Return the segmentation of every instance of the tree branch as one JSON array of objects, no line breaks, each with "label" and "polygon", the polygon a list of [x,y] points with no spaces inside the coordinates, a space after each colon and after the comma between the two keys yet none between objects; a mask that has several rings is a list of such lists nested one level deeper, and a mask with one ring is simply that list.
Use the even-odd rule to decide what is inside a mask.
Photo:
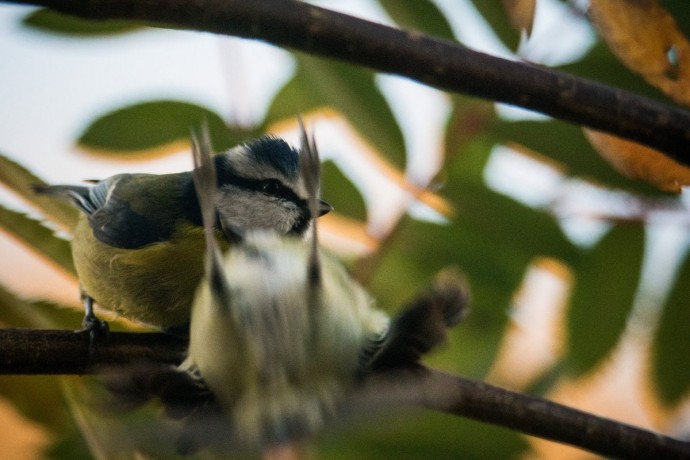
[{"label": "tree branch", "polygon": [[[600,417],[552,402],[499,388],[491,385],[427,369],[420,378],[408,379],[407,374],[397,378],[397,374],[374,377],[360,402],[362,407],[372,407],[369,403],[374,398],[417,405],[436,411],[466,417],[516,430],[531,435],[576,446],[603,455],[609,455],[619,458],[645,458],[690,459],[690,444],[645,430]],[[106,340],[97,342],[93,353],[89,354],[89,335],[85,332],[54,330],[0,329],[0,374],[89,374],[102,367],[129,364],[144,359],[177,365],[182,359],[187,346],[184,341],[163,333],[111,333]]]},{"label": "tree branch", "polygon": [[96,339],[91,353],[89,349],[90,339],[88,331],[11,329],[0,329],[0,375],[21,374],[31,375],[46,374],[85,374],[93,372],[94,367],[126,364],[140,360],[149,360],[164,363],[179,364],[186,351],[187,343],[182,340],[168,334],[158,333],[135,333],[111,332],[105,340]]},{"label": "tree branch", "polygon": [[430,370],[421,383],[425,396],[424,406],[430,409],[470,418],[516,430],[526,434],[579,447],[601,455],[618,458],[641,459],[659,458],[670,459],[690,459],[690,442],[684,442],[649,431],[552,402],[499,388],[488,384]]},{"label": "tree branch", "polygon": [[263,40],[273,44],[368,67],[377,71],[405,76],[443,90],[462,93],[519,106],[636,141],[661,151],[682,164],[690,165],[690,112],[654,101],[635,94],[561,72],[525,63],[510,61],[471,50],[456,43],[435,38],[416,32],[407,32],[291,0],[10,0],[11,2],[46,6],[62,12],[93,19],[120,19],[144,21],[153,25],[177,27]]}]

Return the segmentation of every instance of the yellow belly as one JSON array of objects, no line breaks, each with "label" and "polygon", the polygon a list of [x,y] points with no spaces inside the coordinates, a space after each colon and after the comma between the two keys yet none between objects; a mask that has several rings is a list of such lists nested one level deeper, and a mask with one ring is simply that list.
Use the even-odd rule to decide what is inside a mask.
[{"label": "yellow belly", "polygon": [[77,272],[83,291],[93,298],[98,305],[130,319],[162,328],[166,328],[183,325],[189,322],[191,306],[196,289],[204,273],[205,242],[202,228],[188,225],[172,237],[170,241],[152,244],[140,249],[119,249],[104,244],[94,237],[86,218],[81,216],[73,237],[79,244],[72,244],[72,252]]}]

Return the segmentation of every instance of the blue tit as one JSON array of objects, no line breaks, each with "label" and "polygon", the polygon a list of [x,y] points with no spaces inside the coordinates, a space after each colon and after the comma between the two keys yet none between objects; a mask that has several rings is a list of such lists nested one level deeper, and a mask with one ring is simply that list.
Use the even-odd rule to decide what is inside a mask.
[{"label": "blue tit", "polygon": [[[190,310],[195,290],[204,273],[203,264],[205,241],[200,210],[191,171],[172,174],[121,174],[87,185],[35,186],[37,192],[68,199],[82,211],[72,239],[72,254],[85,302],[85,327],[93,330],[108,326],[94,317],[92,302],[127,318],[166,330],[185,329],[190,317]],[[213,156],[217,178],[215,230],[219,233],[223,229],[245,230],[253,228],[267,229],[280,234],[302,235],[308,227],[311,216],[299,170],[299,153],[279,137],[265,136]],[[315,211],[320,217],[332,208],[321,200]]]}]

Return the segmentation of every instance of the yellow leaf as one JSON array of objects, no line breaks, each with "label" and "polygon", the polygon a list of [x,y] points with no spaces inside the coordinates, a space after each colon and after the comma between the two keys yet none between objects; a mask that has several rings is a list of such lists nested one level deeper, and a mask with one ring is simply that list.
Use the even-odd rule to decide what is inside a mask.
[{"label": "yellow leaf", "polygon": [[536,0],[502,0],[505,9],[514,28],[520,32],[525,29],[527,36],[531,35],[536,6]]},{"label": "yellow leaf", "polygon": [[665,191],[679,193],[682,186],[690,184],[690,168],[684,166],[669,158],[658,151],[642,145],[601,132],[583,127],[584,134],[597,152],[619,172],[630,178],[643,180]]},{"label": "yellow leaf", "polygon": [[643,77],[646,81],[655,86],[679,103],[690,105],[690,43],[687,38],[679,29],[673,17],[655,0],[592,0],[589,12],[591,19],[612,51],[626,66]]}]

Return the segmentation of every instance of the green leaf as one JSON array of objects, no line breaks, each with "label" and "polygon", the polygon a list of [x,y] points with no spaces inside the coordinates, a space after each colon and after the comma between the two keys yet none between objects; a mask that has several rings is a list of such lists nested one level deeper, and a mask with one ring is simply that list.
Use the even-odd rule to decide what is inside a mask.
[{"label": "green leaf", "polygon": [[161,151],[179,142],[189,142],[191,130],[198,130],[204,121],[208,123],[215,151],[226,149],[246,140],[246,132],[232,133],[218,115],[206,108],[185,102],[166,100],[144,102],[118,109],[101,116],[90,124],[77,141],[80,147],[102,153],[119,155],[145,152],[154,150]]},{"label": "green leaf", "polygon": [[454,35],[451,27],[443,14],[433,2],[426,0],[379,0],[379,3],[391,17],[401,28],[420,31],[431,35],[450,40],[455,40]]},{"label": "green leaf", "polygon": [[331,107],[343,114],[353,126],[356,131],[362,135],[378,150],[395,165],[402,167],[405,161],[405,145],[401,131],[386,100],[376,86],[374,80],[374,74],[370,71],[334,61],[312,57],[299,53],[295,53],[297,64],[296,74],[290,82],[284,86],[273,101],[267,116],[267,123],[274,122],[293,117],[299,112],[303,113],[318,108]]},{"label": "green leaf", "polygon": [[5,230],[13,234],[16,238],[52,261],[70,273],[75,274],[75,269],[73,263],[69,242],[56,237],[51,230],[45,227],[39,222],[30,218],[25,215],[15,211],[10,210],[0,205],[0,225]]},{"label": "green leaf", "polygon": [[88,20],[46,9],[41,9],[30,14],[23,19],[23,24],[28,27],[44,32],[56,34],[83,37],[122,34],[142,29],[144,27],[133,22],[112,20]]},{"label": "green leaf", "polygon": [[688,283],[690,279],[690,258],[686,254],[686,258],[677,274],[675,282],[661,316],[660,322],[653,343],[652,370],[657,392],[663,403],[669,406],[673,406],[690,393],[690,368],[687,361],[690,350],[690,287]]},{"label": "green leaf", "polygon": [[335,163],[331,161],[327,161],[322,164],[321,174],[323,186],[323,199],[333,206],[335,211],[346,216],[363,221],[367,220],[367,213],[364,201],[359,191],[354,185],[340,170]]},{"label": "green leaf", "polygon": [[644,249],[644,231],[641,226],[631,225],[620,225],[613,228],[590,253],[585,256],[576,270],[575,279],[568,315],[568,329],[569,335],[567,361],[569,369],[578,375],[584,374],[595,366],[612,351],[625,327],[629,312],[632,306],[639,282]]},{"label": "green leaf", "polygon": [[6,157],[0,154],[0,182],[19,196],[38,208],[52,220],[68,229],[73,229],[76,225],[78,217],[78,211],[72,206],[60,200],[44,195],[40,195],[33,192],[32,186],[38,184],[46,183],[21,165]]}]

